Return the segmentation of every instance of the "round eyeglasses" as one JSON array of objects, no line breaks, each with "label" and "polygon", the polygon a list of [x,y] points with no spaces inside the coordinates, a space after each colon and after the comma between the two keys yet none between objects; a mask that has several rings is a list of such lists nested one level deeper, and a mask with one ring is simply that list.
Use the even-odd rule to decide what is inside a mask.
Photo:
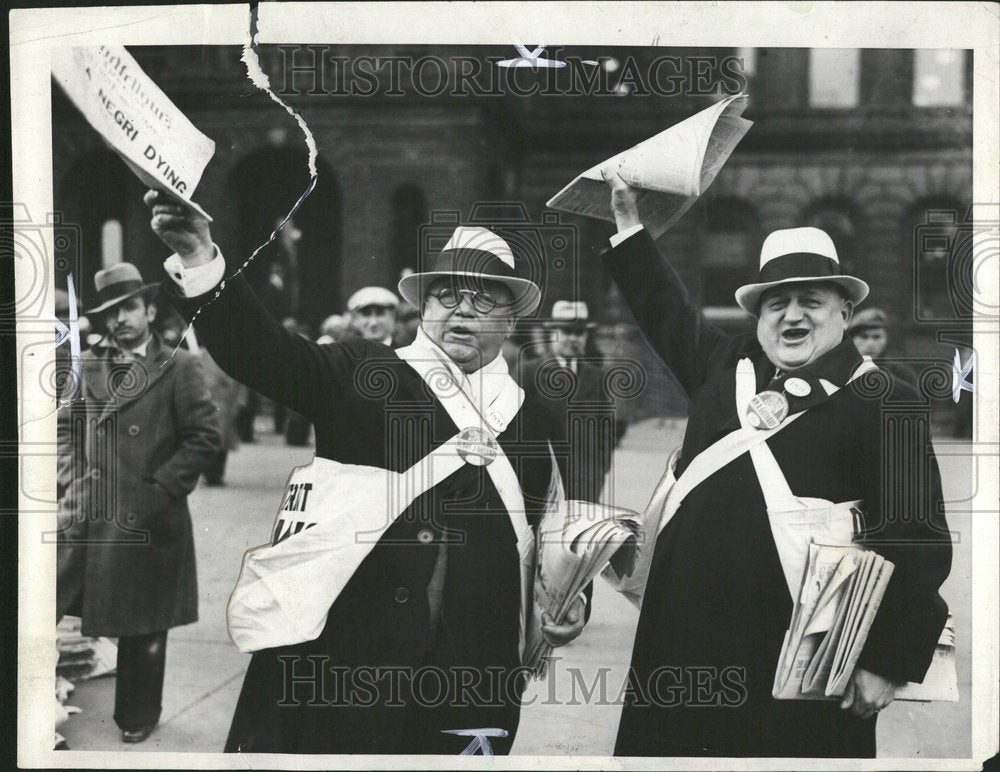
[{"label": "round eyeglasses", "polygon": [[489,313],[499,304],[491,293],[484,291],[475,291],[467,289],[461,289],[450,287],[444,287],[430,293],[446,308],[455,308],[460,304],[463,296],[468,297],[476,311],[480,313]]}]

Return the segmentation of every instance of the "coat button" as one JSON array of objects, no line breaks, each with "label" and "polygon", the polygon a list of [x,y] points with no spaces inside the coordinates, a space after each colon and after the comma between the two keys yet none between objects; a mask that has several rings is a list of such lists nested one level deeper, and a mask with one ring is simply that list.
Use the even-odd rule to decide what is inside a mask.
[{"label": "coat button", "polygon": [[423,544],[427,544],[433,541],[434,536],[432,531],[428,529],[422,529],[418,532],[417,537],[418,541]]},{"label": "coat button", "polygon": [[94,479],[100,479],[101,475],[101,470],[99,469],[93,469],[91,472],[91,477]]},{"label": "coat button", "polygon": [[394,593],[394,600],[400,604],[404,604],[408,601],[409,597],[409,590],[405,587],[397,587]]},{"label": "coat button", "polygon": [[137,424],[133,424],[128,427],[128,432],[132,437],[137,436],[140,432],[140,428]]}]

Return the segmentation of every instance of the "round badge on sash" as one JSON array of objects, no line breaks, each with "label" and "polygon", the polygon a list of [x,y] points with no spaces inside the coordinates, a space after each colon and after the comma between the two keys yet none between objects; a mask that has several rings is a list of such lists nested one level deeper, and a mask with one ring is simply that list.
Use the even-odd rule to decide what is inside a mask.
[{"label": "round badge on sash", "polygon": [[800,378],[793,377],[788,379],[784,385],[784,389],[793,396],[801,398],[808,396],[811,392],[811,387],[808,382]]},{"label": "round badge on sash", "polygon": [[498,450],[496,440],[483,430],[477,427],[468,427],[460,432],[457,439],[459,456],[467,463],[477,466],[485,466],[491,463],[496,457]]},{"label": "round badge on sash", "polygon": [[747,408],[747,419],[748,423],[758,429],[772,429],[778,426],[787,416],[789,409],[788,399],[780,392],[768,390],[755,395],[750,401]]}]

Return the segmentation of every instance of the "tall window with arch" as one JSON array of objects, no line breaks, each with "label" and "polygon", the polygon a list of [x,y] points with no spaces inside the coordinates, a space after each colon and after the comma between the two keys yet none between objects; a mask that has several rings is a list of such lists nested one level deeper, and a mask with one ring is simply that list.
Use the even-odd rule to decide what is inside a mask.
[{"label": "tall window with arch", "polygon": [[957,200],[949,196],[935,196],[920,200],[912,206],[904,223],[903,243],[909,246],[907,257],[913,264],[914,298],[914,311],[918,320],[945,320],[971,316],[972,298],[972,230],[963,226],[964,208]]},{"label": "tall window with arch", "polygon": [[802,219],[805,225],[823,230],[830,236],[834,243],[843,274],[859,275],[859,246],[861,238],[861,218],[853,208],[841,202],[828,200],[823,200],[813,204],[807,208]]},{"label": "tall window with arch", "polygon": [[706,202],[703,224],[701,257],[703,295],[702,304],[707,307],[722,308],[735,306],[735,292],[738,287],[752,280],[761,241],[759,218],[755,208],[745,200],[729,197],[712,198]]},{"label": "tall window with arch", "polygon": [[425,194],[417,184],[405,183],[394,189],[391,199],[390,262],[392,275],[389,277],[392,283],[399,279],[405,269],[416,270],[418,260],[420,227],[430,220]]}]

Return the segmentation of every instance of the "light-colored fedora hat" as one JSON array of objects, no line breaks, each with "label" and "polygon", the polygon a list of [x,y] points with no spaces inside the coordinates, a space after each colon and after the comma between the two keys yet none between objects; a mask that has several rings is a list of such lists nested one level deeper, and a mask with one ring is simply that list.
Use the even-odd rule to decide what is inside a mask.
[{"label": "light-colored fedora hat", "polygon": [[589,320],[589,310],[585,301],[556,300],[552,308],[551,317],[543,322],[544,326],[552,328],[567,328],[592,329],[596,327],[596,323]]},{"label": "light-colored fedora hat", "polygon": [[367,286],[358,290],[351,295],[347,302],[348,311],[353,311],[372,306],[388,308],[397,308],[399,304],[399,298],[387,288],[379,286]]},{"label": "light-colored fedora hat", "polygon": [[537,309],[541,299],[541,291],[537,284],[521,275],[518,264],[509,245],[502,237],[487,228],[475,226],[458,226],[442,251],[434,256],[426,271],[410,274],[402,278],[398,285],[399,294],[417,309],[421,308],[428,285],[436,279],[461,277],[477,281],[487,280],[502,283],[510,289],[513,296],[512,313],[517,316],[525,316]]},{"label": "light-colored fedora hat", "polygon": [[129,298],[142,293],[151,293],[159,288],[159,283],[145,283],[137,267],[130,263],[122,262],[101,270],[95,274],[94,282],[97,293],[96,306],[88,309],[86,313],[93,314],[103,312]]},{"label": "light-colored fedora hat", "polygon": [[773,231],[768,235],[761,248],[759,271],[759,282],[745,285],[736,290],[735,297],[737,302],[744,310],[753,315],[758,314],[761,295],[769,288],[784,284],[823,281],[834,283],[842,287],[851,301],[857,305],[869,294],[869,286],[862,280],[842,273],[836,249],[830,236],[823,230],[811,226]]}]

